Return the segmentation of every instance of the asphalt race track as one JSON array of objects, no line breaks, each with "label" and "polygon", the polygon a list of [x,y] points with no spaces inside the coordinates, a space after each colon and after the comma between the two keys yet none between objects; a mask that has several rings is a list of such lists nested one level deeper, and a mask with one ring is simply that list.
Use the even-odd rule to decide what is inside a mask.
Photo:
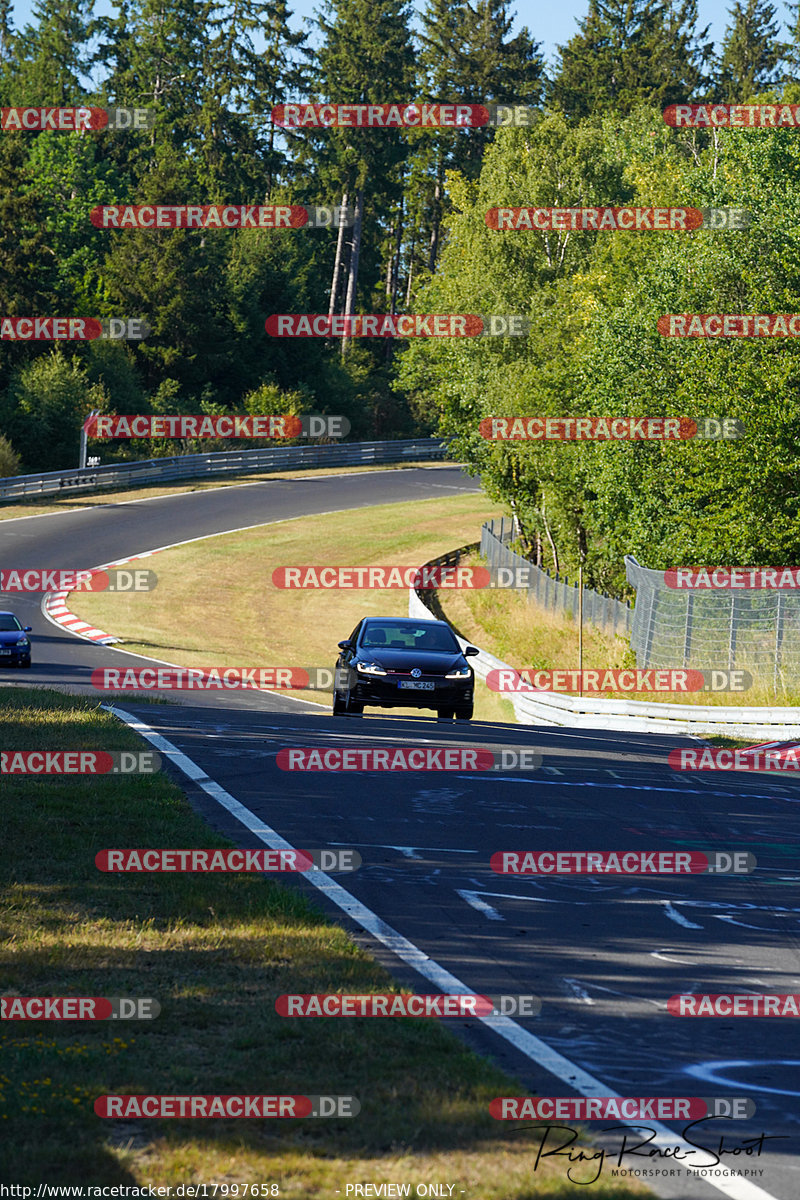
[{"label": "asphalt race track", "polygon": [[[420,992],[467,989],[483,993],[535,993],[543,1001],[540,1016],[507,1020],[494,1029],[478,1019],[448,1024],[541,1095],[746,1096],[757,1102],[757,1115],[748,1121],[717,1120],[694,1127],[696,1143],[726,1151],[705,1179],[663,1152],[658,1159],[627,1154],[623,1167],[672,1169],[675,1175],[642,1180],[663,1197],[796,1200],[800,1193],[797,1147],[800,1050],[791,1018],[674,1018],[665,1001],[678,992],[797,992],[800,901],[796,861],[800,818],[798,788],[766,776],[708,772],[679,775],[667,766],[667,750],[686,741],[659,735],[539,728],[374,715],[333,719],[326,710],[269,693],[209,693],[153,706],[118,697],[118,708],[197,765],[192,783],[180,771],[180,756],[169,767],[210,822],[244,846],[354,847],[364,859],[361,869],[314,890],[315,898],[406,985]],[[477,490],[477,484],[453,467],[431,467],[261,483],[1,522],[2,567],[84,568],[186,539],[307,514]],[[494,874],[488,863],[494,850],[750,850],[759,862],[753,875],[682,877],[557,876],[535,879]],[[492,747],[535,746],[544,758],[537,770],[498,772],[289,772],[278,769],[276,756],[281,747],[378,747],[427,744]],[[144,665],[120,650],[86,643],[46,622],[37,596],[2,596],[0,600],[33,628],[34,665],[29,672],[4,671],[2,683],[56,685],[87,693],[95,666]],[[542,1129],[525,1131],[534,1159]],[[597,1167],[589,1162],[572,1179],[590,1181]],[[751,1142],[763,1133],[770,1139],[759,1156]],[[599,1144],[618,1147],[620,1137],[608,1134]],[[333,620],[331,666],[339,633]],[[669,1124],[678,1145],[683,1124]],[[310,879],[290,884],[311,890]]]}]

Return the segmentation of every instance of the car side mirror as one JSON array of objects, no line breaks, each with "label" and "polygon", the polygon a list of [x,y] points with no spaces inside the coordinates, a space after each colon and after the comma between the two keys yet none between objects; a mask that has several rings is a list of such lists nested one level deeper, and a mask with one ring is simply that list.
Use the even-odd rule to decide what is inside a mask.
[{"label": "car side mirror", "polygon": [[338,644],[339,649],[344,650],[351,648],[351,643],[348,641],[339,641]]},{"label": "car side mirror", "polygon": [[463,653],[465,657],[475,656],[480,654],[480,650],[473,646],[468,646],[464,649]]},{"label": "car side mirror", "polygon": [[32,632],[32,627],[30,626],[26,626],[23,631],[26,632]]}]

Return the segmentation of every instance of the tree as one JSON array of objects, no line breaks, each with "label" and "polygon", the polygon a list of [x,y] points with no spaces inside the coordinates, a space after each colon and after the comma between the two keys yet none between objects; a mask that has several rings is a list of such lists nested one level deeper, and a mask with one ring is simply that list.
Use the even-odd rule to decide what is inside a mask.
[{"label": "tree", "polygon": [[0,404],[3,423],[29,472],[59,470],[75,465],[78,457],[82,424],[92,409],[106,410],[109,401],[101,385],[90,382],[79,360],[66,354],[59,349],[54,349],[27,363],[16,372]]},{"label": "tree", "polygon": [[[421,90],[426,99],[441,102],[484,103],[494,102],[537,106],[544,88],[544,61],[539,47],[526,27],[511,38],[513,19],[507,0],[477,0],[474,9],[468,1],[427,0],[420,36],[421,48],[419,60]],[[445,180],[448,170],[458,170],[469,180],[477,179],[485,150],[495,134],[489,126],[465,130],[421,131],[410,138],[413,149],[412,164],[405,191],[412,212],[416,211],[421,229],[413,227],[412,234],[417,255],[410,255],[409,273],[416,264],[429,273],[435,270],[439,254],[441,225],[446,213]],[[423,247],[427,247],[426,259],[418,260]]]},{"label": "tree", "polygon": [[[370,295],[385,275],[385,264],[381,262],[385,229],[380,217],[399,189],[400,169],[407,152],[407,142],[399,129],[330,128],[309,142],[309,149],[301,158],[316,167],[319,181],[354,208],[355,220],[351,237],[340,244],[331,281],[331,311],[355,312],[359,299],[359,278],[365,266],[366,282],[360,293]],[[324,37],[312,73],[313,92],[331,103],[401,103],[413,98],[414,58],[409,26],[410,12],[406,0],[329,0],[318,20]],[[342,338],[343,353],[349,339]]]},{"label": "tree", "polygon": [[730,21],[724,38],[717,71],[718,85],[718,98],[728,102],[743,101],[776,85],[779,77],[779,66],[788,48],[778,37],[779,31],[775,7],[767,0],[736,0],[729,12]]},{"label": "tree", "polygon": [[662,108],[669,104],[689,99],[705,86],[705,69],[713,54],[713,44],[706,41],[710,27],[696,33],[697,13],[696,0],[681,0],[676,5],[664,0],[590,0],[588,15],[579,22],[579,31],[559,50],[559,62],[550,90],[550,98],[572,117],[584,117],[593,113],[611,111],[626,114],[642,103]]},{"label": "tree", "polygon": [[18,57],[14,81],[15,105],[68,105],[82,103],[85,93],[84,81],[90,60],[89,41],[92,0],[37,0],[33,10],[35,24],[27,25],[21,35],[12,39]]}]

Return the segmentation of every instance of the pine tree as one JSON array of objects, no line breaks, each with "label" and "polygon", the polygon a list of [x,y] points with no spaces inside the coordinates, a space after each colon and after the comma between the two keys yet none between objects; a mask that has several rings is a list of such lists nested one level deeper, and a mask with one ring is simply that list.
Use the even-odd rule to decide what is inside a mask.
[{"label": "pine tree", "polygon": [[696,0],[682,0],[676,5],[664,0],[590,0],[588,15],[579,22],[579,31],[559,51],[559,63],[550,91],[550,98],[572,117],[580,117],[603,111],[629,112],[642,102],[660,107],[691,98],[706,85],[705,71],[713,53],[713,45],[707,41],[708,26],[698,33]]},{"label": "pine tree", "polygon": [[[371,296],[385,275],[386,214],[400,190],[402,165],[408,153],[407,140],[400,129],[329,128],[300,142],[300,161],[315,172],[317,184],[343,204],[349,202],[355,213],[354,227],[338,244],[331,284],[330,311],[355,312],[360,295]],[[406,0],[329,0],[318,20],[324,37],[311,72],[313,93],[332,103],[401,103],[414,99],[414,55],[409,27],[410,13]],[[349,339],[342,339],[343,353]]]},{"label": "pine tree", "polygon": [[16,69],[14,105],[66,105],[83,103],[85,93],[84,81],[90,58],[89,48],[92,0],[38,0],[33,9],[35,24],[27,26],[13,42],[19,56]]},{"label": "pine tree", "polygon": [[[539,47],[526,27],[511,38],[513,19],[507,0],[477,0],[474,7],[466,0],[457,0],[453,5],[444,0],[428,0],[420,36],[420,83],[426,99],[446,102],[538,105],[543,91],[544,63]],[[426,259],[418,265],[430,272],[434,271],[440,251],[442,221],[448,209],[445,193],[446,171],[457,170],[471,180],[477,179],[487,144],[493,139],[495,130],[488,126],[466,130],[419,133],[414,142],[414,166],[406,193],[411,206],[419,208],[419,176],[428,176],[423,195],[422,231],[415,231],[415,243],[428,246]]]},{"label": "pine tree", "polygon": [[767,0],[736,0],[729,12],[730,21],[723,41],[717,74],[719,99],[731,102],[742,101],[775,86],[779,78],[779,65],[789,47],[778,38],[780,28],[776,18],[776,8]]}]

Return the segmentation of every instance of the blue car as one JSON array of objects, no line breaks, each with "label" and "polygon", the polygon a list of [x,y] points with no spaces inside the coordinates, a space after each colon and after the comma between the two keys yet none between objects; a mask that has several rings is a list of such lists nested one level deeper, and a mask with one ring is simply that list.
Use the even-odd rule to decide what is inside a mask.
[{"label": "blue car", "polygon": [[32,631],[30,626],[22,627],[16,616],[10,612],[0,612],[0,665],[8,665],[29,668],[31,664],[31,643],[27,635]]},{"label": "blue car", "polygon": [[446,622],[432,619],[390,618],[366,618],[357,625],[349,639],[339,642],[340,655],[336,665],[333,699],[333,715],[362,714],[366,705],[384,708],[407,707],[433,709],[441,718],[472,719],[474,698],[474,673],[466,658],[480,654],[477,648],[469,646],[462,650],[451,628]]}]

